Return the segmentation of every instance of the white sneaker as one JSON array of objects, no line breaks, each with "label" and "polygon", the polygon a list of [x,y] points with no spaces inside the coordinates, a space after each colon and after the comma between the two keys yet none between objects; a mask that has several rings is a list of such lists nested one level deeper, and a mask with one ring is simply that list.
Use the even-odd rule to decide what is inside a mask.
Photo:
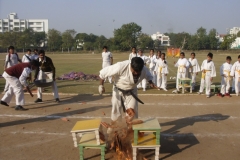
[{"label": "white sneaker", "polygon": [[200,92],[197,92],[198,95],[202,94],[202,92],[198,91]]},{"label": "white sneaker", "polygon": [[145,87],[144,89],[143,87],[143,91],[146,91]]},{"label": "white sneaker", "polygon": [[210,98],[210,95],[205,96],[208,98]]},{"label": "white sneaker", "polygon": [[163,88],[164,91],[169,91],[165,88]]}]

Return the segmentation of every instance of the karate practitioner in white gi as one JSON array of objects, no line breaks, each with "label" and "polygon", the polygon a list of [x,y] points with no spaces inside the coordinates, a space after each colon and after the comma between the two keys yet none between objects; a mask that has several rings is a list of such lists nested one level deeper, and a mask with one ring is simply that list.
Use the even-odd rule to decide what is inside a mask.
[{"label": "karate practitioner in white gi", "polygon": [[[144,53],[143,52],[140,48],[138,51],[138,57],[142,58],[144,62],[145,67],[146,65],[146,63],[148,63],[150,59],[146,56],[142,54]],[[145,91],[146,91],[147,84],[147,80],[145,78],[138,84],[137,88],[142,88],[144,92]]]},{"label": "karate practitioner in white gi", "polygon": [[157,61],[156,57],[154,53],[154,49],[151,49],[150,51],[149,60],[150,58],[149,64],[149,68],[151,75],[152,73],[153,79],[153,83],[156,84],[156,80],[157,78],[155,72],[154,72],[156,64],[156,59]]},{"label": "karate practitioner in white gi", "polygon": [[226,96],[230,97],[230,90],[232,78],[230,75],[232,66],[231,61],[232,60],[230,56],[227,56],[226,58],[226,62],[224,63],[223,64],[220,68],[221,82],[221,92],[217,95],[221,97]]},{"label": "karate practitioner in white gi", "polygon": [[111,116],[112,122],[114,122],[118,120],[121,120],[122,116],[122,111],[126,112],[126,116],[128,116],[130,120],[131,119],[139,117],[138,116],[138,102],[143,103],[143,102],[136,97],[138,97],[137,92],[137,85],[145,78],[149,83],[151,87],[156,88],[156,87],[152,81],[152,76],[149,71],[144,65],[144,61],[139,57],[134,57],[131,61],[127,60],[122,62],[119,62],[115,64],[108,67],[102,69],[99,76],[100,78],[100,83],[99,90],[100,94],[105,92],[104,84],[104,80],[105,78],[110,76],[114,76],[115,80],[114,81],[112,97],[112,109]]},{"label": "karate practitioner in white gi", "polygon": [[[113,64],[113,57],[111,52],[109,52],[107,46],[104,46],[103,48],[102,57],[103,63],[102,64],[102,68],[104,68],[109,66]],[[112,77],[108,77],[109,84],[110,83],[112,83]],[[106,83],[106,78],[105,81]]]},{"label": "karate practitioner in white gi", "polygon": [[129,54],[129,58],[130,62],[133,57],[137,57],[138,56],[136,51],[136,47],[132,47],[132,53]]},{"label": "karate practitioner in white gi", "polygon": [[22,59],[22,63],[28,63],[32,60],[31,49],[28,49],[26,54],[24,55],[23,55]]},{"label": "karate practitioner in white gi", "polygon": [[34,70],[39,67],[39,63],[36,61],[32,61],[29,63],[21,63],[6,69],[3,74],[3,76],[9,84],[9,88],[7,92],[6,92],[1,100],[1,104],[6,106],[10,106],[8,105],[15,94],[16,104],[15,110],[19,110],[21,111],[28,110],[22,107],[25,103],[23,90],[22,86],[25,86],[27,90],[33,98],[33,95],[26,82],[27,77],[28,77],[32,70]]},{"label": "karate practitioner in white gi", "polygon": [[240,92],[240,54],[238,57],[238,61],[236,61],[233,65],[231,69],[231,72],[230,74],[233,78],[234,76],[235,84],[235,90],[236,96],[239,96]]},{"label": "karate practitioner in white gi", "polygon": [[196,78],[196,77],[198,74],[199,71],[200,73],[200,67],[196,58],[195,57],[195,53],[193,53],[195,52],[191,53],[191,58],[189,58],[189,62],[190,64],[188,70],[188,74],[189,72],[188,76],[192,81],[192,90],[195,90]]},{"label": "karate practitioner in white gi", "polygon": [[203,61],[201,67],[202,75],[201,80],[200,89],[198,93],[198,94],[202,94],[205,87],[206,97],[209,98],[211,96],[210,93],[211,82],[213,81],[213,77],[216,77],[216,73],[215,66],[212,60],[213,56],[213,54],[212,53],[208,53],[207,58],[207,59]]},{"label": "karate practitioner in white gi", "polygon": [[[8,54],[6,56],[5,61],[4,70],[17,64],[18,64],[19,61],[21,64],[21,58],[20,60],[17,53],[14,53],[14,48],[13,46],[9,46],[8,49]],[[4,92],[8,92],[7,91],[9,87],[9,84],[7,82],[5,83]]]},{"label": "karate practitioner in white gi", "polygon": [[165,91],[167,91],[166,86],[167,88],[167,74],[169,73],[168,71],[168,67],[167,63],[165,59],[165,53],[161,53],[161,58],[158,59],[156,65],[155,69],[155,73],[157,76],[157,87],[160,89],[158,90],[163,89]]},{"label": "karate practitioner in white gi", "polygon": [[187,75],[187,69],[189,66],[189,61],[185,58],[185,54],[186,53],[182,52],[180,53],[180,57],[178,61],[177,62],[176,64],[174,61],[174,66],[177,67],[178,67],[177,73],[176,84],[176,88],[179,93],[179,80],[177,79],[181,78],[185,78],[187,77],[186,73]]}]

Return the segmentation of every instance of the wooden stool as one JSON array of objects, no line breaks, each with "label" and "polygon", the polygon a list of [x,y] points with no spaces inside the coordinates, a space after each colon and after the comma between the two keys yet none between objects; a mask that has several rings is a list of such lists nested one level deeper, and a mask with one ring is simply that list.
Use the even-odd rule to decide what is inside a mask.
[{"label": "wooden stool", "polygon": [[99,146],[100,142],[99,134],[101,119],[92,119],[94,120],[89,120],[79,121],[75,124],[71,131],[73,139],[74,145],[74,147],[77,147],[77,136],[78,134],[80,138],[82,137],[83,133],[95,133],[96,142]]},{"label": "wooden stool", "polygon": [[178,81],[179,82],[178,87],[182,87],[182,93],[186,92],[185,91],[185,88],[190,88],[190,93],[192,93],[192,80],[188,78],[179,78]]},{"label": "wooden stool", "polygon": [[105,160],[105,153],[106,143],[104,141],[100,140],[100,144],[98,146],[97,143],[96,137],[94,133],[86,133],[84,134],[83,134],[81,139],[78,145],[79,146],[80,160],[84,160],[84,149],[100,149],[101,151],[101,160]]},{"label": "wooden stool", "polygon": [[156,136],[153,134],[150,134],[146,135],[142,136],[144,137],[139,137],[138,139],[138,143],[136,146],[133,142],[132,144],[133,154],[133,160],[137,160],[137,149],[155,149],[155,160],[159,160],[159,155],[160,145],[157,145],[156,142]]}]

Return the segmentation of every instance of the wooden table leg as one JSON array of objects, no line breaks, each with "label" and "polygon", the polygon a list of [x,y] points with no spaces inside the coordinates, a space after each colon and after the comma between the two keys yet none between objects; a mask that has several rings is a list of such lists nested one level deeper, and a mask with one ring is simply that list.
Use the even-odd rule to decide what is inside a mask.
[{"label": "wooden table leg", "polygon": [[134,145],[137,145],[138,143],[138,130],[134,130]]},{"label": "wooden table leg", "polygon": [[73,140],[74,144],[74,147],[77,147],[77,139],[76,134],[78,133],[72,133]]},{"label": "wooden table leg", "polygon": [[157,130],[156,133],[156,144],[159,145],[160,145],[160,130]]},{"label": "wooden table leg", "polygon": [[83,146],[79,146],[80,160],[84,160],[84,147]]},{"label": "wooden table leg", "polygon": [[135,147],[133,147],[133,160],[138,160],[136,159],[137,157],[137,148]]},{"label": "wooden table leg", "polygon": [[161,147],[156,147],[155,150],[155,160],[159,160],[159,148]]},{"label": "wooden table leg", "polygon": [[95,130],[96,139],[97,141],[97,145],[100,145],[100,139],[99,134],[99,130]]},{"label": "wooden table leg", "polygon": [[185,89],[184,80],[183,82],[182,80],[182,92],[184,95]]}]

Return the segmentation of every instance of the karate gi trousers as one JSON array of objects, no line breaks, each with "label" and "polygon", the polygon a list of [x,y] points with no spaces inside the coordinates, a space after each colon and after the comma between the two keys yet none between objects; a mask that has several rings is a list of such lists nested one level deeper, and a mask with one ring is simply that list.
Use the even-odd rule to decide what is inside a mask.
[{"label": "karate gi trousers", "polygon": [[221,94],[229,93],[230,88],[231,86],[231,82],[230,77],[226,77],[222,76],[221,85]]},{"label": "karate gi trousers", "polygon": [[153,78],[152,80],[155,85],[156,83],[157,78],[155,73],[154,71],[154,68],[150,69],[149,70]]},{"label": "karate gi trousers", "polygon": [[[122,116],[123,108],[121,101],[121,98],[123,98],[123,101],[126,108],[125,108],[126,110],[130,108],[134,109],[135,113],[135,114],[134,118],[138,118],[138,102],[132,95],[128,93],[129,94],[124,94],[120,91],[119,91],[117,87],[113,86],[112,101],[112,106],[111,117],[112,121],[121,120]],[[132,92],[137,96],[137,88],[134,88]],[[126,114],[127,116],[127,113]]]},{"label": "karate gi trousers", "polygon": [[145,78],[138,84],[137,88],[141,88],[146,89],[147,81]]},{"label": "karate gi trousers", "polygon": [[[110,66],[111,66],[111,63],[109,62],[103,62],[102,67],[103,68]],[[109,84],[110,83],[112,83],[112,77],[108,77]],[[105,80],[106,82],[106,79]]]},{"label": "karate gi trousers", "polygon": [[237,74],[237,77],[236,74],[234,78],[233,76],[234,80],[235,84],[234,83],[235,89],[235,93],[239,95],[240,91],[240,76],[239,78]]},{"label": "karate gi trousers", "polygon": [[167,75],[166,77],[164,73],[157,73],[157,84],[156,82],[157,87],[164,89],[166,89],[167,85]]},{"label": "karate gi trousers", "polygon": [[202,77],[201,79],[200,90],[198,91],[202,93],[204,89],[205,86],[205,91],[207,96],[210,96],[211,92],[211,82],[210,78],[211,80],[210,71],[208,75],[208,71],[203,79]]},{"label": "karate gi trousers", "polygon": [[16,105],[21,105],[21,106],[25,104],[24,95],[22,85],[19,80],[18,78],[8,75],[5,71],[2,76],[4,77],[6,81],[9,85],[9,87],[7,91],[4,95],[2,99],[1,100],[7,103],[10,103],[11,100],[14,95],[15,95]]},{"label": "karate gi trousers", "polygon": [[[40,70],[40,72],[39,70],[38,80],[47,79],[52,79],[52,72],[44,72]],[[52,85],[52,89],[55,100],[57,98],[59,98],[57,84],[56,86],[56,81],[54,81]],[[40,87],[38,87],[37,94],[38,98],[41,99],[42,99],[42,88]]]},{"label": "karate gi trousers", "polygon": [[177,79],[182,78],[186,78],[186,72],[179,72],[177,73],[176,84],[176,88],[179,92],[179,80]]},{"label": "karate gi trousers", "polygon": [[192,90],[196,89],[195,88],[196,80],[196,72],[192,73],[189,73],[189,77],[192,81]]}]

